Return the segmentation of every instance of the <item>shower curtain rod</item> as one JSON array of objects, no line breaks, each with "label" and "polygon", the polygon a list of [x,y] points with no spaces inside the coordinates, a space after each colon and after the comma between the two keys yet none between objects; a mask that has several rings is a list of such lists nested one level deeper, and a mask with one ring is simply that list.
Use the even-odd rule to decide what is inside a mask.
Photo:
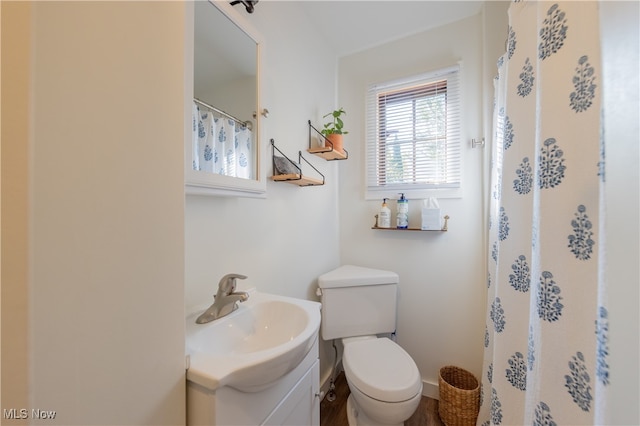
[{"label": "shower curtain rod", "polygon": [[206,103],[196,98],[194,98],[194,102],[211,110],[218,113],[239,123],[247,127],[248,130],[252,130],[252,122],[250,121],[244,121],[237,118],[225,112]]}]

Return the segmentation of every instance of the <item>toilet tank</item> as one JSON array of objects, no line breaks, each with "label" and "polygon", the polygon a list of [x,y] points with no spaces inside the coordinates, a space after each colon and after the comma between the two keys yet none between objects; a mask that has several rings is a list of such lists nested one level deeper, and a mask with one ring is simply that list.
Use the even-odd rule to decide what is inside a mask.
[{"label": "toilet tank", "polygon": [[379,334],[395,332],[396,326],[397,291],[399,276],[393,272],[350,265],[346,265],[318,277],[318,283],[322,306],[321,332],[323,340],[329,340],[338,338]]}]

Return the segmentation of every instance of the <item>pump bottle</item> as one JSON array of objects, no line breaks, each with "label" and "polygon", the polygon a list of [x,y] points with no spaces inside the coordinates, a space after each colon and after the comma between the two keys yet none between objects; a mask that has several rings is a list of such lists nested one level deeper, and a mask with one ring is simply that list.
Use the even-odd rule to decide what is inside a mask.
[{"label": "pump bottle", "polygon": [[378,227],[383,228],[390,228],[391,226],[391,211],[388,207],[386,202],[388,198],[384,198],[383,203],[380,209],[378,217]]},{"label": "pump bottle", "polygon": [[401,193],[401,198],[397,202],[397,229],[404,229],[408,228],[409,207],[408,203],[408,199],[406,199],[404,193]]}]

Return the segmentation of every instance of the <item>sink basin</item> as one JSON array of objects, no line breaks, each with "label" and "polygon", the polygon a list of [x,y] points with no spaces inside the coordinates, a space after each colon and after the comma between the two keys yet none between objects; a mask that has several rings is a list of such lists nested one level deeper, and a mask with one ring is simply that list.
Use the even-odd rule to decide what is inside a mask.
[{"label": "sink basin", "polygon": [[240,304],[237,310],[226,316],[206,324],[196,324],[195,320],[208,306],[193,312],[186,319],[186,350],[190,360],[186,379],[212,390],[224,386],[229,386],[244,392],[255,392],[265,389],[292,370],[302,361],[317,339],[320,322],[320,303],[316,302],[258,292],[254,290],[247,301]]}]

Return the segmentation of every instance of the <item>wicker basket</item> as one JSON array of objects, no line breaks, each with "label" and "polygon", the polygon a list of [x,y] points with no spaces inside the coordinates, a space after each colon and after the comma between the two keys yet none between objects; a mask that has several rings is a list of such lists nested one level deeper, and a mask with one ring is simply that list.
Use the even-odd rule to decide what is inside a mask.
[{"label": "wicker basket", "polygon": [[439,415],[444,424],[448,426],[458,426],[475,425],[479,410],[479,394],[480,388],[478,380],[469,372],[461,368],[454,366],[445,366],[440,369],[439,380]]}]

